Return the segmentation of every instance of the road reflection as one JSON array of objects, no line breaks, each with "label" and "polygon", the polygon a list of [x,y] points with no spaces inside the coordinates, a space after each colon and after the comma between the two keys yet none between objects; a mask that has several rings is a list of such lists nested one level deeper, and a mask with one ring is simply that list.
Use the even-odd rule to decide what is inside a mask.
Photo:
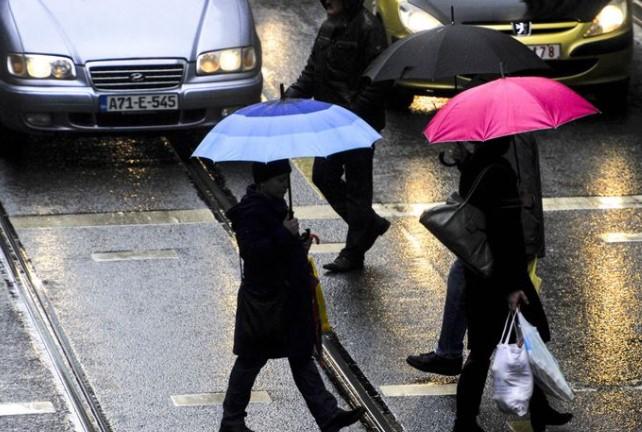
[{"label": "road reflection", "polygon": [[[586,349],[585,357],[591,366],[585,369],[588,374],[586,378],[591,384],[608,385],[628,382],[632,380],[640,379],[639,368],[642,360],[637,339],[636,327],[642,306],[638,297],[637,287],[632,285],[636,279],[632,277],[638,270],[626,254],[627,248],[599,243],[590,236],[580,244],[578,268],[584,269],[584,276],[575,280],[579,285],[580,304],[584,306],[583,319],[578,321],[578,325],[585,327]],[[603,225],[622,226],[626,223],[625,215],[613,213]]]}]

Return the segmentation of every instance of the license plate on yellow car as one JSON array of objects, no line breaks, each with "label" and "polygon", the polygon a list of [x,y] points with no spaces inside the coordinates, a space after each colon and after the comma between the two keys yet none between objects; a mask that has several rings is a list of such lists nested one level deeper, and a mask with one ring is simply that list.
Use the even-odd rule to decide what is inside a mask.
[{"label": "license plate on yellow car", "polygon": [[175,110],[179,110],[179,102],[177,94],[164,94],[160,95],[103,95],[99,97],[100,112],[133,112],[148,111]]},{"label": "license plate on yellow car", "polygon": [[545,45],[527,45],[531,50],[543,60],[552,60],[559,59],[561,52],[561,48],[559,44],[547,44]]}]

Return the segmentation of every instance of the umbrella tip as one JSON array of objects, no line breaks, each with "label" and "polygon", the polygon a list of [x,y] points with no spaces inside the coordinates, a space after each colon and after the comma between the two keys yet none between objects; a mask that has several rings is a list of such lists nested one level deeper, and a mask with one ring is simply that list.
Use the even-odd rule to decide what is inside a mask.
[{"label": "umbrella tip", "polygon": [[454,5],[451,5],[450,9],[451,13],[451,24],[455,24],[454,11]]},{"label": "umbrella tip", "polygon": [[280,97],[282,100],[285,99],[285,87],[283,83],[280,83]]}]

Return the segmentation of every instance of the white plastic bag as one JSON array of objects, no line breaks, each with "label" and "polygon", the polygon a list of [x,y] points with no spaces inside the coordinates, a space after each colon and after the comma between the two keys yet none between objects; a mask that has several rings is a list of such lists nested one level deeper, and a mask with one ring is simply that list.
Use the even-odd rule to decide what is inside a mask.
[{"label": "white plastic bag", "polygon": [[527,415],[530,399],[533,392],[533,378],[525,348],[516,344],[509,344],[510,337],[515,326],[516,313],[510,312],[507,318],[501,340],[495,351],[492,369],[494,380],[494,398],[500,410],[506,413],[522,416]]},{"label": "white plastic bag", "polygon": [[523,336],[527,353],[535,381],[544,392],[559,399],[569,401],[573,400],[574,396],[573,392],[563,375],[557,362],[546,346],[539,334],[537,328],[530,324],[519,311],[518,313],[519,326]]}]

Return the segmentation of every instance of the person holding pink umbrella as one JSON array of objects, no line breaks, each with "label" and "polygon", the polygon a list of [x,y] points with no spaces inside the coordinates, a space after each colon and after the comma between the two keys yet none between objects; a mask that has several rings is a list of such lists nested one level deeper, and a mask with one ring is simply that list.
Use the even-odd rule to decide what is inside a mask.
[{"label": "person holding pink umbrella", "polygon": [[[503,156],[509,149],[512,137],[503,137],[470,145],[471,156],[461,165],[459,192],[461,196],[467,196],[476,182],[478,182],[470,200],[471,204],[483,211],[486,217],[488,241],[493,254],[494,264],[493,274],[487,279],[468,268],[464,269],[465,284],[464,291],[470,353],[461,373],[457,389],[457,413],[454,432],[479,432],[483,430],[476,421],[492,354],[500,337],[508,309],[514,309],[518,306],[529,321],[535,325],[545,341],[550,339],[548,322],[538,295],[528,275],[528,261],[526,256],[522,225],[516,174],[509,163]],[[571,414],[558,412],[551,408],[543,392],[536,385],[530,405],[532,427],[535,432],[544,431],[547,424],[564,424],[572,418]]]},{"label": "person holding pink umbrella", "polygon": [[[457,410],[454,432],[479,432],[483,430],[476,421],[492,354],[500,338],[508,310],[519,307],[528,320],[536,326],[543,340],[550,340],[550,330],[541,302],[528,275],[528,265],[521,216],[521,204],[515,171],[504,157],[515,134],[556,127],[572,120],[598,112],[592,105],[564,85],[545,78],[531,77],[500,78],[463,92],[447,103],[432,119],[424,132],[431,143],[446,142],[473,141],[467,148],[472,155],[459,165],[461,172],[458,192],[462,197],[470,195],[469,203],[482,211],[486,220],[486,236],[493,258],[493,267],[489,277],[485,277],[468,267],[464,269],[465,282],[464,293],[470,353],[461,373],[457,389]],[[545,431],[547,425],[561,425],[571,420],[573,414],[556,412],[549,404],[543,391],[536,384],[530,404],[531,424],[535,432]]]}]

